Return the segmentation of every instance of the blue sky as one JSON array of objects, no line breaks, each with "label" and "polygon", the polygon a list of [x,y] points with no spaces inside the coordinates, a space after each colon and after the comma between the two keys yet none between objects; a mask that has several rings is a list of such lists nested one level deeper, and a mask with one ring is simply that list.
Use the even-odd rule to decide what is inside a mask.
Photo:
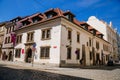
[{"label": "blue sky", "polygon": [[0,0],[0,22],[7,21],[18,16],[25,16],[33,14],[37,12],[43,12],[51,8],[57,8],[57,7],[63,10],[69,10],[74,14],[75,14],[77,19],[81,21],[87,21],[87,20],[89,16],[93,16],[93,15],[102,20],[106,21],[108,24],[110,20],[111,22],[112,20],[114,28],[117,28],[119,33],[120,33],[120,26],[119,28],[120,24],[120,0]]}]

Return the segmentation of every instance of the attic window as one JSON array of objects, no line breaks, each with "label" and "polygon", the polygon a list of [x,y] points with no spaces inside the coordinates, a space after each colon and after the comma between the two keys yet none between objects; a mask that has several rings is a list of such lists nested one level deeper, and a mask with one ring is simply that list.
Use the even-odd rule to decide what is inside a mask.
[{"label": "attic window", "polygon": [[88,25],[84,24],[81,24],[82,27],[86,30],[88,30]]},{"label": "attic window", "polygon": [[43,19],[37,16],[32,18],[33,23],[37,22]]},{"label": "attic window", "polygon": [[96,35],[96,31],[97,30],[93,29],[89,32],[93,33],[94,37]]},{"label": "attic window", "polygon": [[46,14],[47,18],[51,18],[57,15],[57,13],[53,11],[48,12],[44,13]]},{"label": "attic window", "polygon": [[102,39],[103,39],[103,35],[102,34],[98,34],[98,37]]},{"label": "attic window", "polygon": [[48,14],[47,17],[48,18],[52,18],[54,16],[52,14]]},{"label": "attic window", "polygon": [[31,23],[27,20],[26,20],[22,22],[23,26],[25,26]]},{"label": "attic window", "polygon": [[68,20],[72,22],[73,20],[73,16],[69,14],[65,15],[65,16]]},{"label": "attic window", "polygon": [[65,14],[64,12],[64,16],[70,21],[73,22],[74,15],[70,12],[66,12]]}]

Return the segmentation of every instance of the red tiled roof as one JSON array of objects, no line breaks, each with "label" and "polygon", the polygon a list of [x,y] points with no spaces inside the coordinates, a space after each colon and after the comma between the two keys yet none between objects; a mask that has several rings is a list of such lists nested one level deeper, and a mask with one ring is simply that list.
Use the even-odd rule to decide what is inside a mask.
[{"label": "red tiled roof", "polygon": [[90,30],[95,29],[91,26],[88,26],[88,30]]},{"label": "red tiled roof", "polygon": [[[54,8],[56,9],[50,9],[43,13],[37,13],[33,15],[27,17],[19,21],[21,22],[25,20],[28,20],[33,17],[38,16],[42,18],[41,22],[42,21],[46,20],[46,13],[52,11],[57,13],[57,15],[51,18],[47,19],[47,20],[55,18],[60,16],[65,17],[64,14],[70,13],[71,14],[74,16],[74,14],[73,14],[69,11],[67,11],[65,12],[58,8]],[[88,31],[93,30],[93,29],[96,30],[96,34],[103,34],[101,33],[91,26],[85,22],[81,22],[74,18],[73,21],[74,23],[80,27],[81,27],[81,24],[85,24],[88,25]]]},{"label": "red tiled roof", "polygon": [[40,13],[35,13],[37,14],[34,14],[31,16],[28,17],[30,18],[40,15]]},{"label": "red tiled roof", "polygon": [[97,31],[96,34],[99,35],[99,34],[103,35],[101,32]]}]

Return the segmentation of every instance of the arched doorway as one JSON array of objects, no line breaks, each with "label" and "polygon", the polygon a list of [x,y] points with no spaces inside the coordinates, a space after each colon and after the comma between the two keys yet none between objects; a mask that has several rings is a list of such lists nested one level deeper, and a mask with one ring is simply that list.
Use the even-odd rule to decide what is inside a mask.
[{"label": "arched doorway", "polygon": [[26,52],[25,58],[25,62],[26,62],[30,63],[32,60],[32,49],[30,48],[28,48]]},{"label": "arched doorway", "polygon": [[13,59],[12,52],[12,51],[10,51],[8,57],[8,61],[12,61],[13,60],[12,57]]}]

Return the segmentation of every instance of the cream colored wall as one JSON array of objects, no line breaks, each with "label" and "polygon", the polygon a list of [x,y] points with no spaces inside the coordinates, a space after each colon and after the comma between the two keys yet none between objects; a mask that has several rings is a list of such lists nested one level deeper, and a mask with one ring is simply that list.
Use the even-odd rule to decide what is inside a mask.
[{"label": "cream colored wall", "polygon": [[[62,36],[61,45],[61,60],[66,60],[64,61],[68,64],[80,64],[79,61],[82,57],[82,45],[85,45],[86,47],[88,40],[89,42],[89,36],[90,38],[91,34],[87,32],[75,25],[63,19],[62,24],[62,31],[61,35],[62,33],[61,38]],[[71,51],[72,56],[70,60],[67,59],[67,50],[66,46],[67,44],[68,46],[69,42],[67,38],[67,34],[68,28],[71,28],[72,30],[72,44],[71,45],[72,49],[72,53]],[[87,46],[86,51],[86,64],[89,65],[90,65],[89,53],[89,49]],[[75,52],[78,47],[80,50],[80,59],[78,60],[77,61]],[[80,43],[77,43],[77,32],[81,33],[80,34]]]},{"label": "cream colored wall", "polygon": [[[82,29],[75,25],[64,19],[63,18],[61,23],[62,23],[61,27],[62,25],[62,31],[61,35],[62,33],[61,38],[62,38],[61,43],[61,58],[62,62],[63,60],[67,63],[65,64],[79,64],[79,61],[82,57],[82,45],[85,45],[86,57],[86,65],[91,65],[92,63],[92,61],[90,61],[90,56],[88,55],[90,55],[89,51],[92,51],[92,46],[90,47],[91,46],[87,46],[87,42],[89,42],[89,38],[91,38],[93,41],[93,47],[95,47],[95,56],[97,52],[98,53],[100,54],[100,60],[101,58],[101,52],[103,49],[103,44],[105,44],[109,45],[107,42],[99,38],[94,36],[90,33]],[[67,59],[67,49],[66,45],[70,44],[69,43],[69,39],[68,41],[67,36],[68,33],[67,32],[69,28],[72,29],[72,42],[71,46],[72,50],[71,55],[72,53],[72,57],[69,61],[69,59]],[[76,48],[80,48],[80,59],[78,60],[76,60],[76,53],[75,55]],[[77,43],[77,32],[81,33],[80,34],[80,43]],[[96,41],[100,41],[99,42],[100,47],[98,51],[96,48]],[[105,54],[109,54],[109,52],[105,52]]]}]

